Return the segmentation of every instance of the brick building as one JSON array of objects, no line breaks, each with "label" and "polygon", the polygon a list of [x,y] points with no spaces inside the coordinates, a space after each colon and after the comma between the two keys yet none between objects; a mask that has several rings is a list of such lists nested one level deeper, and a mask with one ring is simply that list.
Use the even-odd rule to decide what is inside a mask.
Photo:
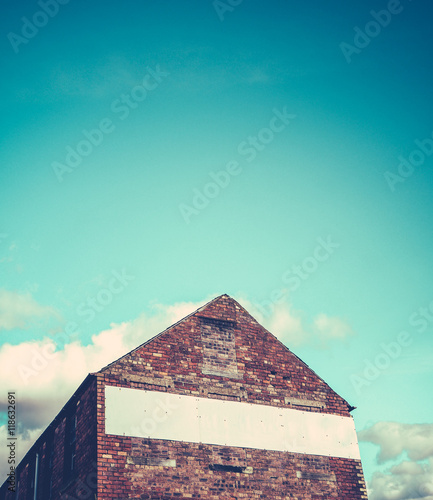
[{"label": "brick building", "polygon": [[354,425],[350,412],[354,409],[293,353],[258,323],[232,297],[222,295],[98,372],[89,375],[21,461],[16,472],[16,492],[8,491],[8,481],[0,489],[0,500],[96,499],[100,500],[147,499],[250,499],[354,500],[367,498]]}]

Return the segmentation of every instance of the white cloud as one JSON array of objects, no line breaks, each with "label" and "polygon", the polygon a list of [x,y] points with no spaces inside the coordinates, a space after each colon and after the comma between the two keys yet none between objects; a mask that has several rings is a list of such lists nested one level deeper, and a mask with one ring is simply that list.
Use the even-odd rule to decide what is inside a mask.
[{"label": "white cloud", "polygon": [[237,299],[241,305],[247,309],[255,319],[290,348],[303,345],[307,345],[319,349],[328,348],[331,341],[342,341],[353,335],[353,331],[347,323],[340,318],[327,316],[326,314],[319,314],[313,321],[313,326],[306,325],[301,313],[297,311],[287,302],[283,302],[279,304],[273,304],[269,309],[271,314],[263,314],[264,308],[258,306],[243,297]]},{"label": "white cloud", "polygon": [[345,340],[354,334],[354,332],[346,322],[337,317],[331,317],[322,313],[317,316],[314,321],[314,328],[317,339],[321,344],[326,345],[331,340]]},{"label": "white cloud", "polygon": [[285,342],[289,347],[299,345],[307,341],[309,335],[303,326],[301,316],[287,303],[276,304],[271,310],[271,314],[266,315],[253,303],[243,297],[239,297],[237,300],[257,321],[280,340]]},{"label": "white cloud", "polygon": [[433,424],[404,424],[393,422],[378,422],[368,429],[358,432],[359,441],[369,442],[379,446],[378,460],[380,463],[395,459],[406,454],[410,460],[405,459],[385,472],[375,472],[368,484],[369,494],[369,500],[413,500],[418,499],[433,500]]},{"label": "white cloud", "polygon": [[378,459],[379,463],[387,461],[391,459],[398,458],[403,452],[407,453],[409,458],[413,460],[422,460],[427,458],[433,456],[433,424],[403,424],[395,422],[378,422],[371,427],[358,433],[359,440],[374,443],[380,447],[378,455]]},{"label": "white cloud", "polygon": [[53,316],[58,316],[56,312],[53,308],[46,306],[42,306],[33,299],[30,293],[20,293],[9,291],[4,289],[0,289],[0,329],[11,330],[15,328],[29,328],[30,322],[36,319],[47,318]]},{"label": "white cloud", "polygon": [[373,475],[372,479],[369,483],[369,500],[433,500],[433,461],[431,460],[426,464],[420,464],[410,461],[404,461],[390,469],[388,473],[384,473],[378,472]]}]

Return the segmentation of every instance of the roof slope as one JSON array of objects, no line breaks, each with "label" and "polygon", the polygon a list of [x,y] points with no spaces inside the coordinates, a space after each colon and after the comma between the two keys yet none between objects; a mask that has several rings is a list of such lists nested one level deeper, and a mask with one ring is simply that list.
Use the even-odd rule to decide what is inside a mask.
[{"label": "roof slope", "polygon": [[124,380],[153,380],[155,385],[161,384],[166,387],[179,387],[180,382],[199,385],[203,379],[225,387],[236,386],[243,391],[243,400],[252,401],[275,405],[278,400],[287,405],[295,405],[299,408],[346,415],[354,408],[332,390],[326,382],[271,333],[262,326],[234,299],[225,294],[217,297],[176,323],[99,371],[101,375],[120,377]]}]

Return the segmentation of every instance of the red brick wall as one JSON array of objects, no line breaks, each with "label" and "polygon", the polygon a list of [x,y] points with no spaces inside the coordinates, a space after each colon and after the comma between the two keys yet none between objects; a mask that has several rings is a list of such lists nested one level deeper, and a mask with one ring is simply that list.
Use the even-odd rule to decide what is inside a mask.
[{"label": "red brick wall", "polygon": [[[223,399],[349,416],[349,405],[302,362],[263,328],[232,299],[223,296],[145,345],[98,372],[98,500],[111,500],[131,498],[150,499],[194,498],[201,499],[265,498],[270,499],[298,498],[304,500],[337,498],[341,500],[366,499],[360,461],[289,453],[117,436],[104,435],[104,386],[108,385]],[[215,464],[231,466],[232,470],[218,470]],[[219,331],[220,335],[212,336],[212,331]],[[123,411],[135,411],[132,407]]]}]

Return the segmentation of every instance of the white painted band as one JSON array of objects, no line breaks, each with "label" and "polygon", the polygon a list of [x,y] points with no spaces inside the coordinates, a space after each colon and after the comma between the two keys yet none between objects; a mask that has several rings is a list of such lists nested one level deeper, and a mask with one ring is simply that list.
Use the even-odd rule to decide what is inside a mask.
[{"label": "white painted band", "polygon": [[355,459],[360,459],[358,444],[353,418],[271,406],[203,398],[160,392],[105,386],[105,432],[109,434],[168,440],[280,451]]}]

